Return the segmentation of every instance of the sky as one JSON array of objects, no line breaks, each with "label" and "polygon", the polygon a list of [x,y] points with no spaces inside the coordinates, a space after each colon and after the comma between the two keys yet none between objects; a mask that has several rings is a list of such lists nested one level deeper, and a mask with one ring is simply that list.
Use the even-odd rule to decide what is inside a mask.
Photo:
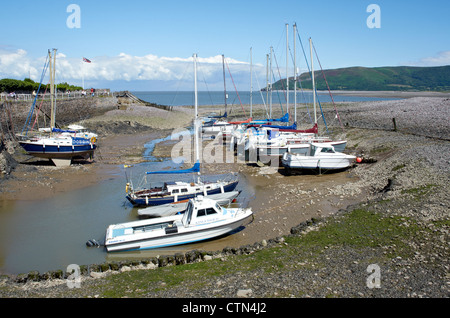
[{"label": "sky", "polygon": [[[450,65],[450,24],[448,19],[450,1],[446,0],[343,0],[339,1],[267,0],[193,0],[189,1],[119,0],[18,0],[1,3],[0,78],[23,79],[27,77],[40,81],[48,49],[57,48],[57,81],[88,87],[107,88],[114,90],[193,90],[193,71],[192,54],[197,53],[199,90],[223,90],[222,53],[226,59],[226,85],[241,90],[259,89],[266,85],[266,57],[272,46],[274,54],[272,62],[275,80],[286,76],[286,31],[289,44],[287,66],[289,76],[293,76],[294,37],[293,24],[297,24],[296,49],[295,54],[297,71],[302,73],[308,70],[306,63],[310,63],[309,42],[311,38],[318,57],[314,57],[315,70],[357,66],[371,67],[386,66],[433,66]],[[81,62],[83,57],[88,58],[92,63]]]}]

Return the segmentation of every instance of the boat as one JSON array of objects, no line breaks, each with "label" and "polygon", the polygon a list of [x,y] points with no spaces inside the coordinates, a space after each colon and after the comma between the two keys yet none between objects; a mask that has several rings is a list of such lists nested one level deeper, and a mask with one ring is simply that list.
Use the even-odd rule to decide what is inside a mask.
[{"label": "boat", "polygon": [[[161,217],[173,215],[179,213],[184,213],[188,205],[189,199],[179,201],[172,203],[154,206],[152,206],[138,210],[138,215],[145,217]],[[215,200],[219,205],[223,205],[231,203],[240,193],[240,191],[231,191],[222,193],[209,195],[204,197]]]},{"label": "boat", "polygon": [[229,208],[221,207],[216,201],[199,196],[189,201],[188,206],[185,213],[166,217],[147,219],[118,224],[109,225],[106,231],[105,240],[105,245],[107,252],[128,251],[159,248],[196,242],[214,238],[227,234],[241,227],[244,223],[253,213],[250,208]]},{"label": "boat", "polygon": [[234,191],[238,183],[238,177],[229,178],[212,182],[205,182],[200,179],[199,144],[199,133],[200,121],[198,117],[197,86],[197,79],[196,54],[194,54],[194,83],[195,111],[194,126],[195,148],[196,161],[193,167],[188,169],[176,170],[150,171],[145,174],[182,174],[197,173],[197,178],[192,182],[186,182],[182,181],[172,182],[165,182],[161,187],[141,188],[135,189],[132,182],[127,182],[126,186],[127,198],[134,206],[152,206],[172,203],[193,198],[199,195],[210,195]]},{"label": "boat", "polygon": [[87,159],[92,158],[97,145],[89,139],[79,137],[75,137],[58,134],[51,136],[35,136],[19,141],[19,143],[28,154],[35,157],[50,159],[56,166],[66,166],[70,165],[73,159]]},{"label": "boat", "polygon": [[281,160],[283,166],[289,170],[294,169],[321,170],[340,170],[345,169],[353,165],[356,160],[356,156],[350,155],[340,152],[336,152],[333,146],[328,143],[310,143],[306,154],[294,154],[289,152],[284,154]]},{"label": "boat", "polygon": [[[259,129],[263,131],[257,135],[253,134],[253,138],[248,138],[246,147],[246,151],[250,149],[253,154],[256,154],[257,158],[263,158],[263,161],[271,160],[277,157],[281,159],[284,154],[288,152],[296,153],[302,155],[306,154],[309,148],[308,143],[331,143],[336,152],[343,152],[347,144],[347,140],[340,140],[334,141],[327,137],[323,136],[318,136],[318,126],[316,106],[316,93],[314,75],[312,48],[312,43],[310,37],[311,71],[313,94],[314,116],[314,127],[303,131],[295,129],[297,127],[289,127],[294,129],[283,129],[283,126],[263,125]],[[278,131],[272,131],[275,127]],[[264,131],[263,129],[273,129]]]},{"label": "boat", "polygon": [[[50,68],[51,114],[51,120],[50,127],[46,128],[40,128],[38,134],[32,134],[28,135],[28,128],[24,135],[18,135],[19,139],[19,143],[22,147],[29,155],[40,158],[45,158],[51,160],[57,166],[66,166],[70,165],[73,159],[87,159],[92,158],[97,147],[97,134],[89,132],[82,126],[76,125],[72,125],[65,129],[56,128],[55,119],[56,107],[54,97],[55,86],[54,82],[55,72],[55,65],[56,49],[53,49],[53,55],[49,49],[48,54],[48,64]],[[34,110],[35,103],[33,103],[30,113]],[[28,121],[31,117],[30,115],[25,126],[29,125]],[[46,65],[43,74],[45,74]]]},{"label": "boat", "polygon": [[[199,180],[195,182],[189,182],[177,181],[165,182],[161,187],[145,188],[137,190],[133,190],[132,183],[128,183],[126,188],[127,194],[126,198],[136,207],[143,206],[153,206],[174,203],[193,198],[199,195],[203,195],[205,196],[217,194],[223,194],[232,191],[234,191],[238,183],[238,180],[219,180],[215,182],[203,182]],[[181,173],[178,170],[177,173]]]}]

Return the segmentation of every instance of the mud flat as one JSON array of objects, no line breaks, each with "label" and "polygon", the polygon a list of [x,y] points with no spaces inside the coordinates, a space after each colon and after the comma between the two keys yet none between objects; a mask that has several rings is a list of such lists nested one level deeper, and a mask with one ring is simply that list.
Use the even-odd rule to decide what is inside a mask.
[{"label": "mud flat", "polygon": [[[361,164],[339,174],[284,176],[282,169],[274,171],[267,167],[233,163],[219,166],[212,164],[205,165],[208,172],[240,171],[255,188],[255,198],[250,203],[255,213],[255,219],[244,231],[234,234],[233,240],[251,247],[243,249],[233,246],[225,248],[218,242],[200,255],[201,260],[212,260],[194,270],[187,264],[188,252],[181,257],[185,275],[180,278],[180,271],[171,270],[169,258],[160,258],[151,267],[148,262],[135,262],[127,268],[144,269],[132,275],[111,267],[85,278],[82,289],[67,289],[62,279],[56,287],[48,281],[19,283],[13,278],[3,278],[0,291],[2,297],[340,297],[449,297],[449,215],[450,197],[448,187],[449,182],[450,128],[441,117],[449,119],[450,104],[447,98],[420,97],[397,101],[354,103],[337,105],[344,127],[344,133],[337,121],[330,120],[334,117],[331,107],[324,112],[330,128],[348,140],[347,153],[354,153],[372,159],[371,163]],[[382,282],[380,288],[367,288],[367,266],[374,263],[382,269]],[[100,161],[79,168],[88,174],[91,167],[103,166]],[[120,157],[105,161],[104,166],[120,163]],[[138,139],[135,144],[129,146],[135,154],[139,152]],[[395,132],[391,123],[394,116],[399,124]],[[141,285],[142,280],[156,281],[156,284]],[[136,133],[123,137],[127,144]],[[159,149],[161,157],[170,147]],[[384,224],[385,228],[374,230],[377,224]],[[171,283],[176,276],[178,284]],[[111,132],[111,138],[119,136]],[[338,232],[344,226],[346,231]]]}]

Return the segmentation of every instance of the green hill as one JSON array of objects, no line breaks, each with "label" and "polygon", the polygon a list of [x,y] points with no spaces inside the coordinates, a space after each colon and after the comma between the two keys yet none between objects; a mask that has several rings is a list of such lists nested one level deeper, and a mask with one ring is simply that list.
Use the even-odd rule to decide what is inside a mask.
[{"label": "green hill", "polygon": [[[446,66],[432,67],[411,67],[407,66],[391,67],[376,67],[372,68],[360,67],[354,67],[324,70],[324,73],[331,90],[350,90],[373,91],[450,91],[450,65]],[[304,73],[299,76],[298,88],[312,89],[312,86],[310,73]],[[328,90],[321,70],[314,71],[317,90]],[[274,89],[285,89],[286,85],[286,79],[283,79],[273,84]],[[289,86],[291,91],[294,89],[294,79],[290,78]]]}]

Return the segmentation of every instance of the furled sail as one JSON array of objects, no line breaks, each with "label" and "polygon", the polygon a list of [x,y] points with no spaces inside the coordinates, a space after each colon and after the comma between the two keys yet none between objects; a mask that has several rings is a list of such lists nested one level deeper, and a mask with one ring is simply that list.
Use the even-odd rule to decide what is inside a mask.
[{"label": "furled sail", "polygon": [[179,170],[172,170],[156,171],[146,172],[146,174],[176,174],[191,173],[195,173],[200,172],[200,163],[201,162],[197,161],[192,168]]},{"label": "furled sail", "polygon": [[252,124],[256,123],[258,124],[262,124],[272,122],[289,122],[289,115],[287,112],[283,117],[275,119],[256,120],[252,121]]}]

